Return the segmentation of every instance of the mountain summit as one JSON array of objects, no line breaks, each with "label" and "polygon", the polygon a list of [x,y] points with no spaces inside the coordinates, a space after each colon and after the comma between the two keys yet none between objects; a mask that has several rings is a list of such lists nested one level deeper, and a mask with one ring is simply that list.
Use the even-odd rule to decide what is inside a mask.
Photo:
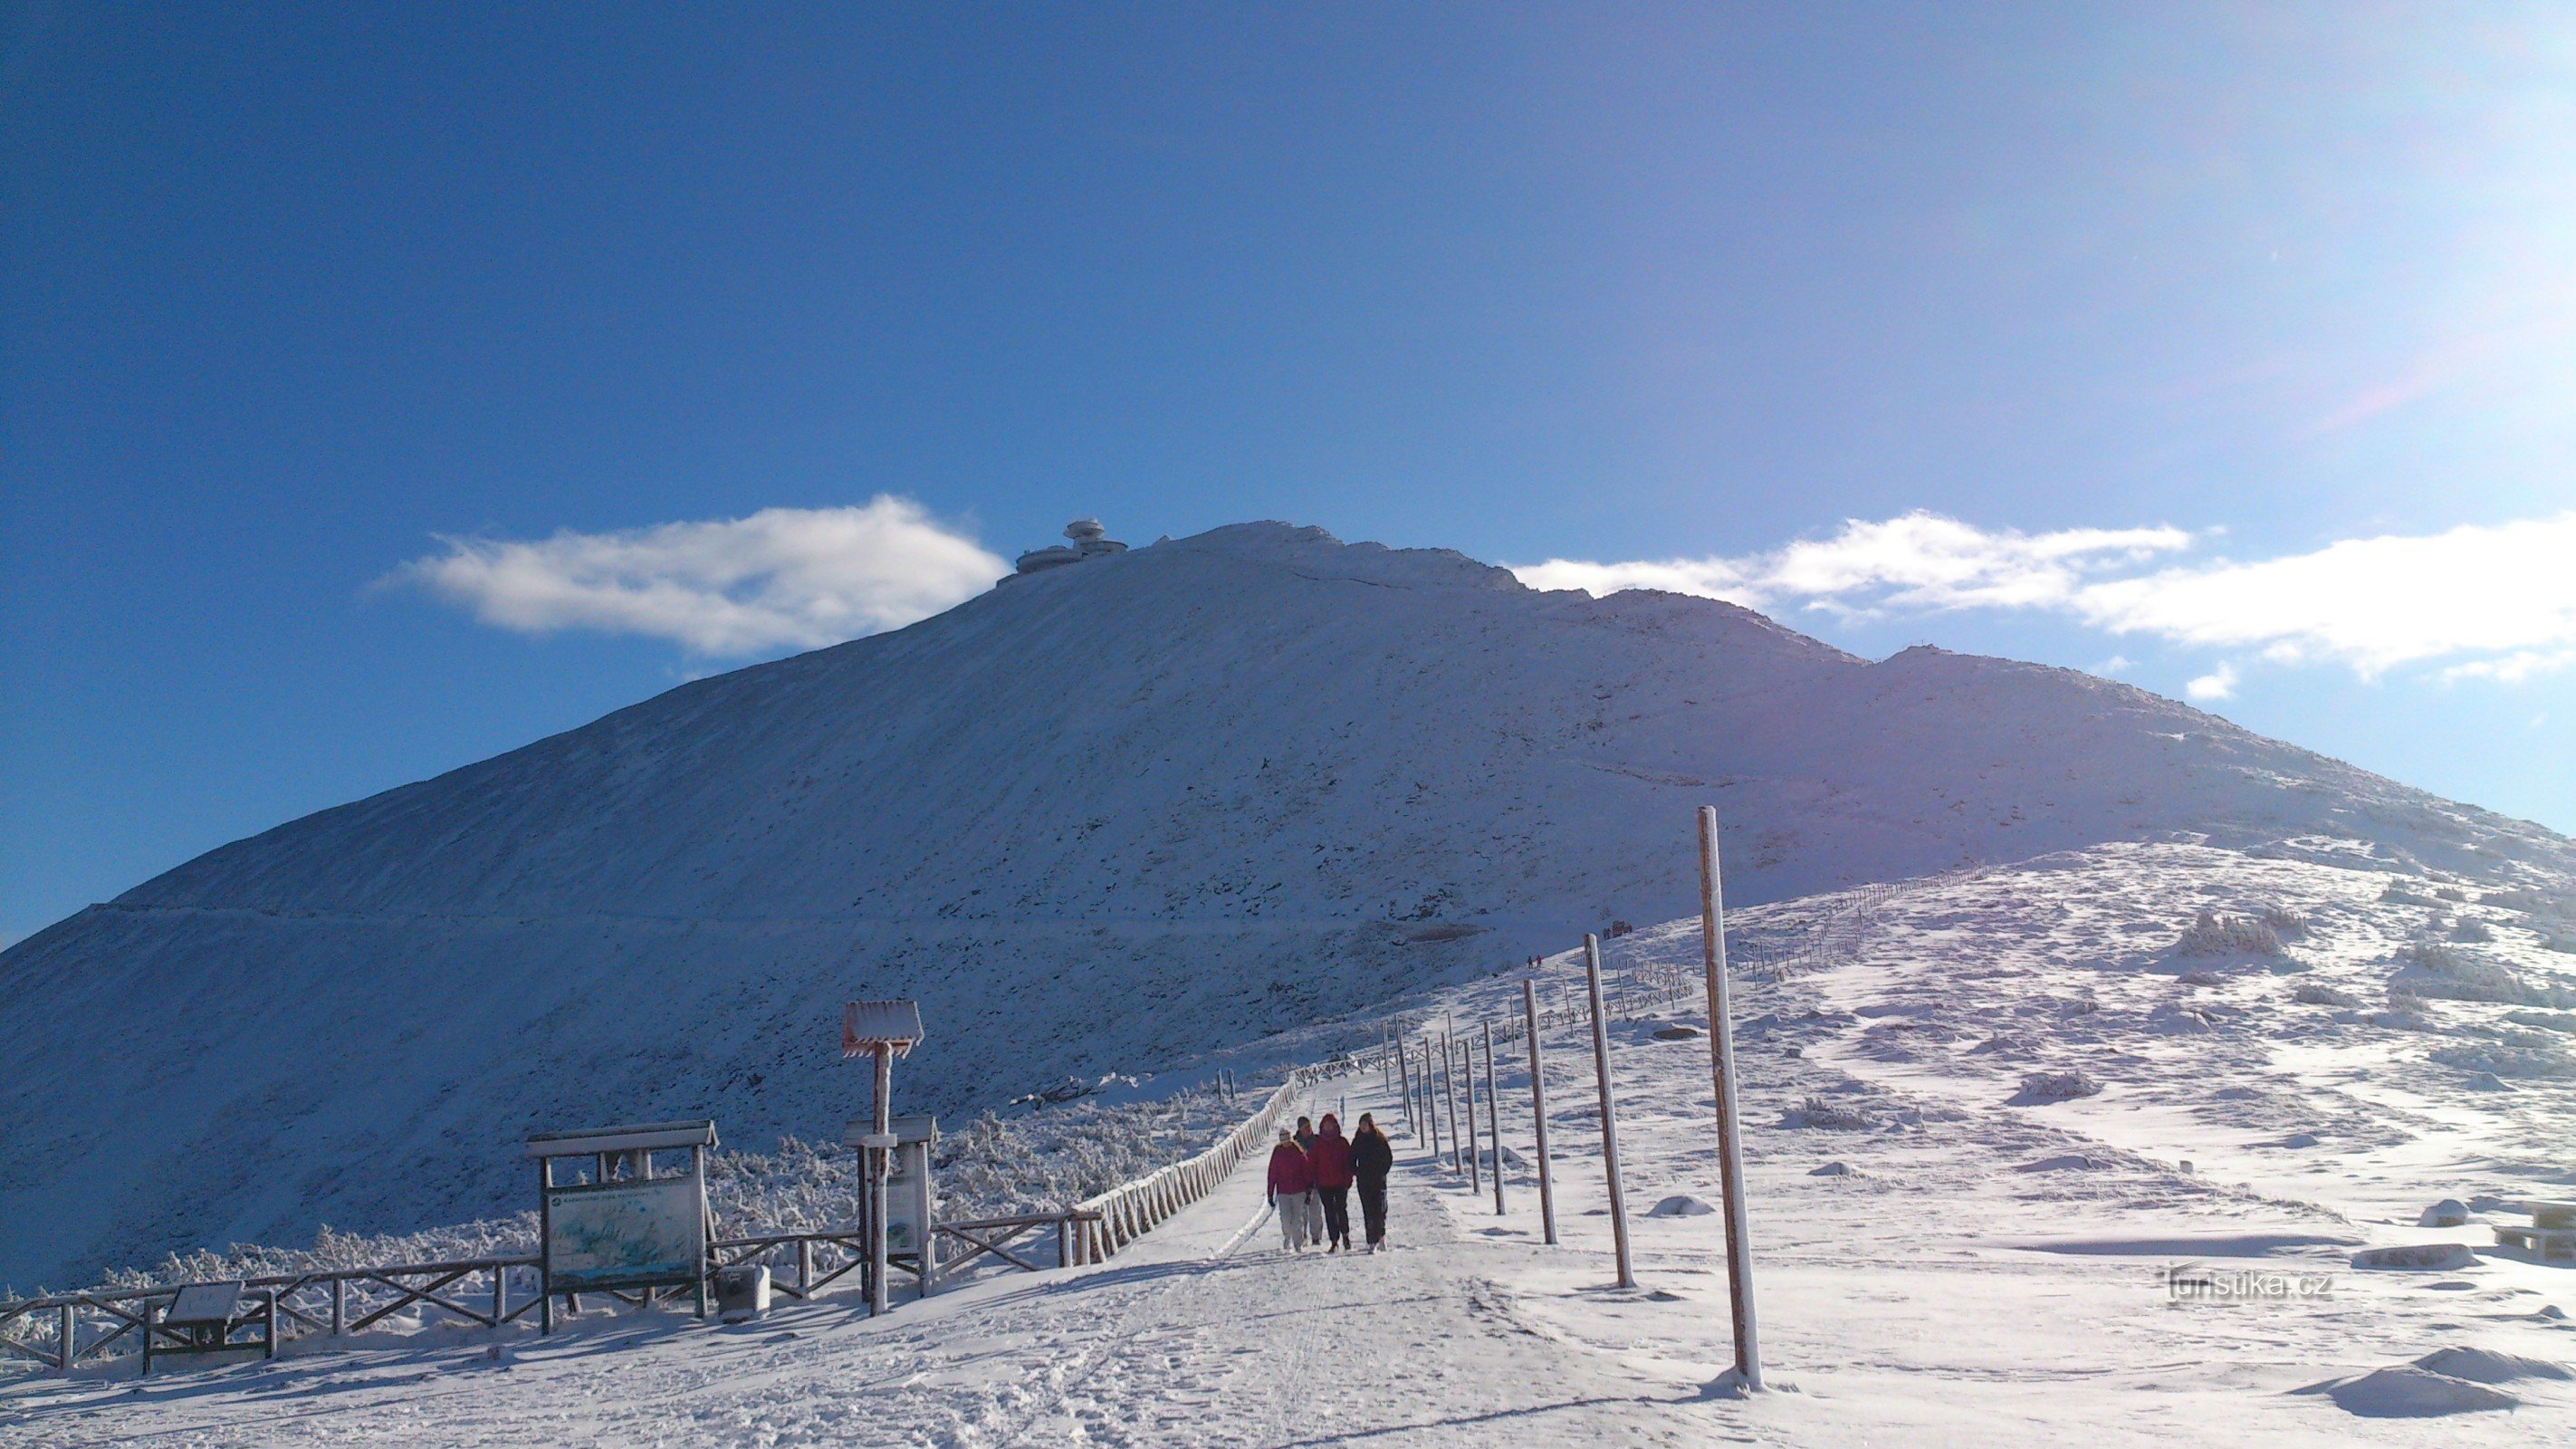
[{"label": "mountain summit", "polygon": [[1731,605],[1678,595],[1546,593],[1455,552],[1342,544],[1320,530],[1262,522],[1036,571],[914,627],[698,681],[511,753],[300,820],[211,852],[0,953],[0,1025],[24,1053],[0,1119],[19,1165],[0,1187],[0,1280],[61,1282],[174,1246],[452,1220],[525,1205],[517,1142],[529,1130],[712,1114],[733,1143],[829,1134],[864,1101],[865,1082],[834,1059],[838,1001],[918,996],[931,1037],[897,1075],[906,1110],[967,1111],[1071,1075],[1154,1069],[1549,947],[1615,917],[1661,921],[1696,909],[1690,808],[1714,803],[1724,820],[1730,898],[1760,900],[2111,841],[2172,837],[2498,877],[2576,866],[2576,846],[2543,830],[2412,790],[2134,688],[2063,670],[1917,648],[1872,664]]}]

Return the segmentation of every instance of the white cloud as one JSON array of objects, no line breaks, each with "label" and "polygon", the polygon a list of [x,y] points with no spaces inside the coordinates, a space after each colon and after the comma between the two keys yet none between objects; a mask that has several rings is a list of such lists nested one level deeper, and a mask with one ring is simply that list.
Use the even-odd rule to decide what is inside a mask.
[{"label": "white cloud", "polygon": [[584,629],[668,639],[703,657],[740,657],[786,648],[817,647],[912,623],[980,593],[1009,569],[1005,561],[937,522],[914,500],[881,494],[864,506],[818,509],[771,508],[740,519],[673,523],[595,535],[564,531],[539,541],[439,538],[446,551],[407,563],[394,575],[471,609],[481,622],[527,632]]},{"label": "white cloud", "polygon": [[2217,701],[2233,697],[2239,677],[2234,667],[2222,661],[2211,673],[2190,679],[2185,686],[2187,695],[2194,700]]},{"label": "white cloud", "polygon": [[1515,571],[1533,587],[1591,590],[1649,587],[1720,597],[1762,609],[1793,605],[1848,617],[1972,608],[2044,609],[2119,635],[2145,634],[2185,645],[2255,651],[2273,662],[2342,661],[2367,678],[2401,665],[2449,660],[2444,677],[2516,681],[2576,663],[2576,513],[2417,537],[2387,536],[2339,541],[2312,552],[2259,561],[2145,567],[2191,545],[2194,536],[2176,528],[2083,529],[2028,535],[1917,512],[1881,522],[1850,521],[1828,538],[1735,558],[1603,564],[1559,559]]},{"label": "white cloud", "polygon": [[2146,632],[2190,644],[2263,648],[2269,658],[2290,661],[2321,657],[2343,661],[2368,676],[2398,665],[2468,655],[2490,656],[2494,678],[2524,678],[2535,666],[2510,662],[2527,654],[2534,660],[2576,646],[2576,512],[2554,518],[2454,529],[2440,535],[2342,540],[2314,552],[2252,563],[2228,563],[2090,584],[2073,601],[2080,617],[2117,633]]},{"label": "white cloud", "polygon": [[2106,678],[2116,678],[2136,668],[2136,662],[2123,655],[2115,654],[2090,666],[2087,672]]},{"label": "white cloud", "polygon": [[1596,594],[1643,587],[1722,598],[1758,609],[1790,601],[1855,617],[1897,611],[2065,605],[2088,573],[2122,564],[2134,565],[2190,545],[2191,535],[2177,528],[2081,529],[2029,535],[2012,530],[1991,531],[1924,511],[1881,521],[1847,520],[1838,534],[1822,540],[1800,540],[1776,551],[1743,557],[1607,564],[1561,559],[1514,570],[1525,583],[1540,589],[1580,588]]}]

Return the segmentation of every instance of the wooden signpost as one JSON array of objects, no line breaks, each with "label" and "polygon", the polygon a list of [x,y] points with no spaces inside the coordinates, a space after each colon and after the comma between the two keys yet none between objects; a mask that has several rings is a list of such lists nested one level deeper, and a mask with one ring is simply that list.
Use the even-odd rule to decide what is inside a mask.
[{"label": "wooden signpost", "polygon": [[859,1136],[869,1212],[870,1316],[882,1315],[890,1308],[887,1182],[892,1153],[898,1144],[891,1117],[891,1062],[909,1052],[924,1036],[916,1002],[908,999],[845,1002],[841,1049],[844,1060],[870,1054],[874,1064],[873,1131]]}]

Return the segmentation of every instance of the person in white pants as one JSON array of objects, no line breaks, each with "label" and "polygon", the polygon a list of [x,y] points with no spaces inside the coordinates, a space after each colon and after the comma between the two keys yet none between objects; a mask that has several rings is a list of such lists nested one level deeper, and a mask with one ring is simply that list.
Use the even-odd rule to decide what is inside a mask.
[{"label": "person in white pants", "polygon": [[1279,1218],[1285,1251],[1296,1252],[1321,1242],[1320,1206],[1314,1198],[1312,1169],[1307,1156],[1290,1131],[1281,1129],[1269,1164],[1267,1186],[1269,1200]]}]

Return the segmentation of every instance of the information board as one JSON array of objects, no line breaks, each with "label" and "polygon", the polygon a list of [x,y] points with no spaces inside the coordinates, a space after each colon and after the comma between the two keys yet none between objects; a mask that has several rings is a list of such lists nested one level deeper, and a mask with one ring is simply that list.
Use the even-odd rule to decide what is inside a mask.
[{"label": "information board", "polygon": [[635,1287],[697,1280],[703,1270],[706,1248],[701,1186],[694,1177],[674,1177],[550,1188],[546,1190],[546,1272],[554,1291]]}]

